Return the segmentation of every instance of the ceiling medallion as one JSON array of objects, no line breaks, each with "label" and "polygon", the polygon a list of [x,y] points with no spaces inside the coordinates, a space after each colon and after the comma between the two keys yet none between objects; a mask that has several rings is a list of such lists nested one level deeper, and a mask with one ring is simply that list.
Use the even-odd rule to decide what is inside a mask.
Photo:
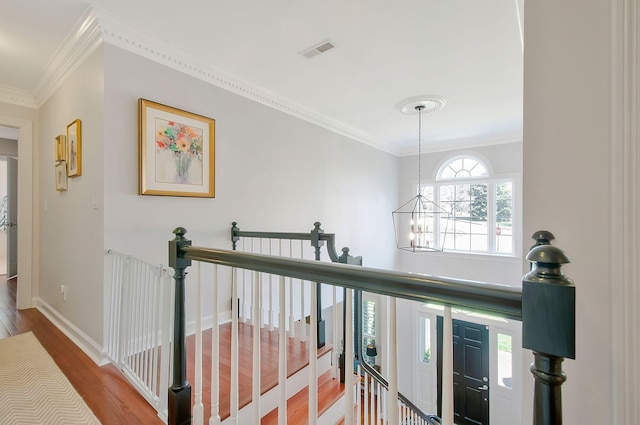
[{"label": "ceiling medallion", "polygon": [[407,114],[417,114],[417,106],[423,106],[422,113],[429,113],[443,108],[446,104],[446,99],[440,96],[430,95],[423,95],[421,96],[417,96],[406,99],[400,102],[396,106],[401,112]]}]

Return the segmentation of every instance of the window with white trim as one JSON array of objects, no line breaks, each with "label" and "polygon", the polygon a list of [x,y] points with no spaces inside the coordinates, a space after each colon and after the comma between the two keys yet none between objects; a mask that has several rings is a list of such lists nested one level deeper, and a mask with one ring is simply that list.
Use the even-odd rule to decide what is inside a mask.
[{"label": "window with white trim", "polygon": [[372,346],[376,346],[377,324],[377,297],[371,295],[363,292],[362,305],[362,338],[363,348],[362,348],[364,360],[371,365],[375,365],[376,361],[375,357],[366,356],[366,351],[367,345],[371,344]]},{"label": "window with white trim", "polygon": [[421,185],[421,192],[425,197],[441,207],[446,213],[432,223],[434,244],[445,251],[472,252],[510,255],[514,254],[513,223],[514,195],[514,181],[510,178],[495,178],[490,176],[487,166],[478,158],[468,155],[461,155],[448,160],[438,171],[435,183]]}]

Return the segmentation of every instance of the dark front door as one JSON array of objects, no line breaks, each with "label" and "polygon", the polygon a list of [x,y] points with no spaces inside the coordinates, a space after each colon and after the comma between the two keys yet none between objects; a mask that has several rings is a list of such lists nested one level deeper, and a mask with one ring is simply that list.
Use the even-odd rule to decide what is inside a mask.
[{"label": "dark front door", "polygon": [[[454,420],[457,425],[489,425],[489,334],[487,326],[459,320],[453,320],[453,352],[454,362],[453,366],[454,372],[453,380],[454,390]],[[441,414],[442,376],[442,340],[443,318],[439,316],[437,324],[438,330],[438,358],[437,362],[438,374],[438,413]]]}]

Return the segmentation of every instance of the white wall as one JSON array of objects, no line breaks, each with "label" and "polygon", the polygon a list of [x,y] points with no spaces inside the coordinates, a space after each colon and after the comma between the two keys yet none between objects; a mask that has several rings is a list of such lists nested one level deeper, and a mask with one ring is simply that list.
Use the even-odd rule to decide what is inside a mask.
[{"label": "white wall", "polygon": [[[40,133],[36,140],[34,149],[40,152],[40,200],[36,207],[40,211],[40,298],[96,342],[102,342],[102,311],[103,227],[103,212],[102,207],[104,174],[103,87],[103,54],[100,48],[91,54],[40,109]],[[66,133],[66,125],[79,118],[82,126],[82,175],[68,180],[68,191],[55,191],[54,157],[55,136]],[[68,287],[66,302],[59,289],[62,283]],[[97,202],[97,208],[93,208],[93,202]]]},{"label": "white wall", "polygon": [[[622,158],[616,156],[616,152],[622,152],[622,132],[612,130],[620,125],[620,99],[613,86],[623,81],[611,71],[623,69],[611,38],[623,27],[620,13],[612,19],[612,5],[619,6],[624,2],[601,0],[590,1],[588,7],[578,0],[563,1],[539,0],[525,3],[525,13],[524,132],[524,225],[526,234],[542,228],[552,231],[556,237],[555,244],[567,253],[572,262],[562,269],[576,284],[577,360],[565,360],[563,367],[569,377],[563,388],[564,423],[569,425],[606,423],[625,424],[637,423],[637,415],[624,418],[624,411],[615,408],[624,404],[625,393],[617,393],[618,379],[634,380],[633,369],[624,370],[624,365],[615,363],[613,335],[621,332],[613,321],[612,301],[623,293],[623,279],[612,279],[616,263],[621,260],[611,255],[617,253],[623,238],[614,230],[623,224],[615,220],[628,206],[615,202],[611,189],[622,190]],[[637,300],[623,299],[614,309],[623,311],[627,302],[637,311]],[[638,352],[629,352],[631,364],[637,364]],[[626,407],[637,409],[637,397]],[[637,133],[633,143],[637,147]],[[525,423],[531,423],[527,414]],[[631,325],[637,330],[637,322]]]},{"label": "white wall", "polygon": [[[232,249],[229,238],[231,222],[236,220],[242,230],[309,231],[318,220],[326,231],[336,234],[338,247],[349,246],[353,255],[362,255],[366,266],[389,268],[393,265],[395,253],[391,212],[396,206],[398,182],[398,158],[201,81],[108,44],[104,46],[105,56],[105,166],[105,226],[104,247],[128,253],[150,262],[167,264],[167,241],[173,237],[171,231],[178,226],[185,227],[196,245]],[[137,98],[143,98],[216,119],[216,197],[211,199],[137,195],[138,173]],[[229,297],[221,295],[221,306],[228,309]]]}]

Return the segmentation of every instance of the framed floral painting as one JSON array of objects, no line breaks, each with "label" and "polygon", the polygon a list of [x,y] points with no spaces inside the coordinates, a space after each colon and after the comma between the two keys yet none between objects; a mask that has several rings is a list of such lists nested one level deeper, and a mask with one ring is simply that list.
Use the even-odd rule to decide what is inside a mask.
[{"label": "framed floral painting", "polygon": [[197,197],[214,197],[214,176],[215,120],[144,99],[139,99],[139,195],[155,195]]}]

